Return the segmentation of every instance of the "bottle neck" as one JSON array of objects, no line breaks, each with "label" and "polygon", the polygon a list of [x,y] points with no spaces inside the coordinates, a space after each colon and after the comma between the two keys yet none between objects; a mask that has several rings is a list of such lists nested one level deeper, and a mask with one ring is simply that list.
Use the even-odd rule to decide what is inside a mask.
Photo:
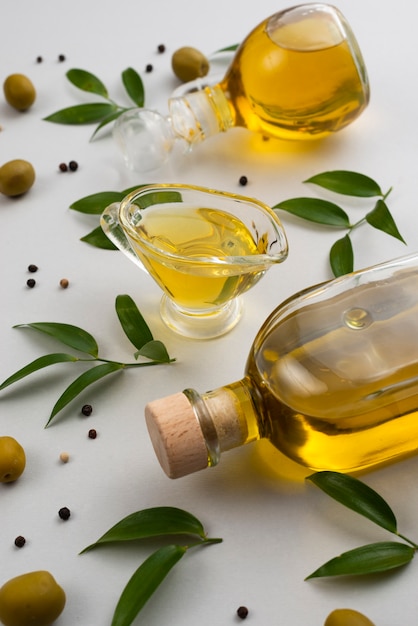
[{"label": "bottle neck", "polygon": [[177,97],[169,99],[169,110],[172,127],[175,134],[190,144],[198,143],[213,135],[226,131],[235,124],[231,108],[225,95],[220,86],[208,86],[201,90],[189,93],[181,97]]},{"label": "bottle neck", "polygon": [[214,466],[219,462],[221,454],[224,452],[251,442],[260,439],[260,420],[251,390],[249,379],[245,378],[239,381],[206,393],[200,394],[191,389],[187,389],[183,392],[191,404],[199,424],[208,452],[208,466]]}]

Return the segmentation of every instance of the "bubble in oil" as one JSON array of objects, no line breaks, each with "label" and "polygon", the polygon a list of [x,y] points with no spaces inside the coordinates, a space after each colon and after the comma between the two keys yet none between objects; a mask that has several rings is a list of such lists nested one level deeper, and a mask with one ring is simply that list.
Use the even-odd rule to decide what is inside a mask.
[{"label": "bubble in oil", "polygon": [[343,319],[344,324],[349,328],[355,330],[359,330],[364,329],[370,326],[373,321],[373,318],[370,312],[360,307],[356,307],[348,310],[344,312]]}]

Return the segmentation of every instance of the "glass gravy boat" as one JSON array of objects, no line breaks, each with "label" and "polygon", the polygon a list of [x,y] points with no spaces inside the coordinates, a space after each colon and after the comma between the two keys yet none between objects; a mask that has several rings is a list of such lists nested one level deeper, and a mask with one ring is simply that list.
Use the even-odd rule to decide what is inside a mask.
[{"label": "glass gravy boat", "polygon": [[195,186],[176,184],[158,184],[144,186],[126,196],[123,200],[107,207],[101,217],[101,227],[110,240],[134,262],[149,273],[164,292],[160,308],[161,317],[168,327],[186,337],[201,339],[217,337],[231,330],[239,321],[242,309],[241,295],[257,283],[271,265],[284,261],[288,253],[287,239],[279,218],[274,211],[259,201],[242,196]]}]

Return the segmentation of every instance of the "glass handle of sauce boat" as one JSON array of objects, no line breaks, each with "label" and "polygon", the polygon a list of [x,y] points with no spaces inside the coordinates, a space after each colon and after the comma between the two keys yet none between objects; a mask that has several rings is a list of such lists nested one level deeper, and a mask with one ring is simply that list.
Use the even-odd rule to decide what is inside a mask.
[{"label": "glass handle of sauce boat", "polygon": [[145,272],[148,272],[132,248],[128,239],[119,220],[120,203],[116,202],[108,206],[103,212],[100,219],[100,224],[103,231],[112,243],[132,261]]}]

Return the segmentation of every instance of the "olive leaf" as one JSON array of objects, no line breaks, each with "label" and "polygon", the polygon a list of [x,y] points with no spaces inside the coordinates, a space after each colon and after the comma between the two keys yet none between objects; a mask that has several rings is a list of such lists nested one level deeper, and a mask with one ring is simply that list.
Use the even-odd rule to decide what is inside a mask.
[{"label": "olive leaf", "polygon": [[94,543],[83,549],[80,554],[91,550],[107,543],[123,542],[128,541],[168,535],[194,535],[204,540],[206,536],[202,523],[192,514],[182,509],[174,507],[156,507],[138,511],[127,516],[113,526]]},{"label": "olive leaf", "polygon": [[72,203],[69,208],[76,211],[86,214],[93,214],[100,215],[106,207],[115,202],[118,202],[122,200],[124,196],[124,192],[110,191],[105,191],[103,192],[95,193],[84,197]]},{"label": "olive leaf", "polygon": [[134,355],[136,359],[140,356],[162,363],[169,363],[171,360],[164,344],[160,341],[154,339],[150,330],[138,308],[130,295],[118,295],[115,303],[117,316],[126,335],[131,342],[138,350]]},{"label": "olive leaf", "polygon": [[0,386],[0,391],[10,385],[35,372],[48,366],[60,363],[79,361],[79,359],[75,356],[63,353],[55,353],[47,355],[38,358],[19,370],[3,382]]},{"label": "olive leaf", "polygon": [[140,356],[150,359],[155,362],[162,363],[169,363],[174,360],[170,358],[165,345],[161,341],[157,340],[151,340],[144,345],[143,347],[133,354],[136,359]]},{"label": "olive leaf", "polygon": [[363,482],[352,476],[332,471],[317,472],[307,477],[307,479],[318,487],[328,495],[348,508],[367,518],[376,524],[393,533],[397,533],[397,523],[396,518],[389,504],[375,491]]},{"label": "olive leaf", "polygon": [[126,335],[133,345],[139,350],[147,343],[153,340],[153,335],[133,300],[130,296],[125,294],[117,296],[115,304],[117,316]]},{"label": "olive leaf", "polygon": [[117,119],[124,111],[125,110],[117,109],[102,119],[97,126],[91,136],[90,140],[93,140],[100,130],[109,124]]},{"label": "olive leaf", "polygon": [[224,304],[226,300],[228,300],[232,298],[236,292],[238,283],[243,291],[245,291],[244,282],[241,275],[236,276],[228,276],[224,282],[221,290],[218,296],[212,300],[211,299],[211,304],[217,305]]},{"label": "olive leaf", "polygon": [[193,515],[185,510],[174,507],[155,507],[135,512],[127,516],[112,527],[94,543],[83,549],[80,554],[90,551],[98,547],[111,543],[123,543],[127,541],[146,539],[158,537],[164,538],[182,535],[192,537],[194,543],[187,545],[169,544],[159,548],[146,559],[134,573],[123,590],[116,607],[111,626],[130,626],[140,611],[174,566],[184,555],[189,548],[223,542],[221,538],[208,538],[201,522]]},{"label": "olive leaf", "polygon": [[400,567],[407,564],[413,559],[415,552],[414,548],[403,543],[393,542],[380,542],[369,544],[346,552],[330,560],[305,578],[305,580],[322,577],[330,576],[353,575],[361,575],[377,573]]},{"label": "olive leaf", "polygon": [[130,626],[140,611],[168,574],[177,562],[183,557],[187,550],[187,546],[173,545],[168,545],[162,547],[148,557],[133,574],[123,591],[118,602],[112,619],[111,626]]},{"label": "olive leaf", "polygon": [[214,54],[216,54],[226,52],[232,52],[237,50],[240,44],[237,43],[217,50]]},{"label": "olive leaf", "polygon": [[[47,427],[55,416],[87,387],[108,375],[123,369],[145,367],[175,361],[170,357],[162,341],[154,340],[152,334],[145,321],[132,299],[125,295],[116,300],[123,330],[128,332],[135,341],[134,347],[140,346],[139,352],[135,354],[135,360],[140,355],[149,360],[142,362],[123,363],[98,357],[98,344],[92,335],[80,327],[67,324],[48,322],[41,322],[15,325],[14,329],[27,327],[48,335],[59,341],[88,355],[85,359],[64,353],[55,353],[43,356],[33,361],[10,376],[0,385],[0,391],[12,384],[37,371],[51,365],[68,362],[89,363],[101,363],[90,368],[73,381],[60,396],[53,408],[46,425]],[[133,328],[134,323],[138,323],[138,329]]]},{"label": "olive leaf", "polygon": [[82,374],[66,388],[55,404],[52,410],[46,425],[46,428],[55,416],[88,386],[96,382],[107,375],[123,369],[125,365],[121,363],[113,362],[108,362],[92,367]]},{"label": "olive leaf", "polygon": [[273,210],[278,209],[283,210],[296,216],[316,223],[343,228],[350,228],[350,222],[348,216],[343,209],[334,203],[324,200],[306,197],[300,197],[281,202],[273,206]]},{"label": "olive leaf", "polygon": [[400,240],[405,244],[405,241],[401,235],[391,214],[384,200],[380,199],[379,198],[374,209],[366,215],[366,219],[369,224],[375,228],[380,230]]},{"label": "olive leaf", "polygon": [[118,250],[117,246],[107,237],[100,226],[88,233],[80,239],[80,240],[93,246],[99,248],[107,250]]},{"label": "olive leaf", "polygon": [[139,107],[143,107],[145,98],[144,92],[144,88],[142,80],[140,76],[133,68],[129,67],[122,74],[122,80],[125,88],[129,96],[135,104]]},{"label": "olive leaf", "polygon": [[360,197],[374,197],[383,195],[379,185],[371,178],[363,174],[351,171],[341,170],[334,170],[321,173],[314,176],[304,181],[306,183],[311,183],[322,187],[328,190],[344,195]]},{"label": "olive leaf", "polygon": [[113,114],[118,110],[116,105],[109,103],[84,103],[86,104],[75,105],[62,109],[44,118],[44,121],[55,123],[70,125],[76,125],[89,124],[100,121]]},{"label": "olive leaf", "polygon": [[354,267],[354,256],[352,244],[348,234],[336,241],[332,246],[330,252],[330,262],[331,268],[335,277],[344,275],[353,271]]},{"label": "olive leaf", "polygon": [[98,346],[94,337],[88,332],[77,326],[61,323],[40,322],[36,323],[18,324],[12,328],[30,328],[48,335],[58,340],[62,343],[68,346],[94,357],[98,357]]},{"label": "olive leaf", "polygon": [[141,199],[141,203],[140,205],[141,209],[158,204],[182,202],[182,197],[181,192],[177,191],[168,191],[164,190],[157,190],[152,193],[148,194]]},{"label": "olive leaf", "polygon": [[66,74],[66,76],[70,82],[81,90],[108,98],[108,91],[102,81],[93,74],[85,70],[79,69],[70,69]]},{"label": "olive leaf", "polygon": [[91,194],[80,199],[72,203],[69,207],[71,209],[82,213],[89,214],[101,215],[106,207],[115,202],[120,202],[128,194],[144,186],[144,184],[140,184],[121,191],[107,191]]}]

